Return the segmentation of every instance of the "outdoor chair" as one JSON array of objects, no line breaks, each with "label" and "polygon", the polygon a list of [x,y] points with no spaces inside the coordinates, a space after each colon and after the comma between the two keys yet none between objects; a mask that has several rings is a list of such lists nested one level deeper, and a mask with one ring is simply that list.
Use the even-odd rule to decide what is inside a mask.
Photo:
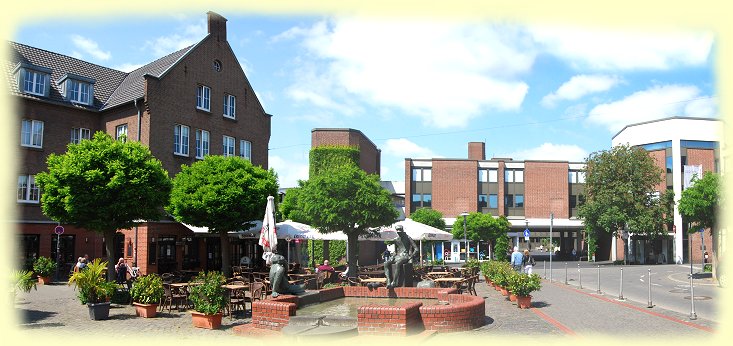
[{"label": "outdoor chair", "polygon": [[162,312],[167,305],[170,313],[171,310],[174,303],[177,310],[182,305],[187,305],[187,296],[184,294],[182,294],[177,290],[172,287],[167,283],[163,283],[164,291],[164,295],[163,300],[160,304],[160,311]]},{"label": "outdoor chair", "polygon": [[[234,312],[239,308],[241,308],[241,311],[246,311],[246,303],[245,290],[241,289],[236,289],[232,290],[228,290],[229,296],[227,307],[230,318],[233,318]],[[237,284],[237,282],[233,282],[232,284]]]},{"label": "outdoor chair", "polygon": [[261,282],[253,282],[250,286],[249,295],[245,294],[244,298],[244,302],[250,302],[250,312],[252,309],[252,302],[263,299],[264,291],[264,284]]}]

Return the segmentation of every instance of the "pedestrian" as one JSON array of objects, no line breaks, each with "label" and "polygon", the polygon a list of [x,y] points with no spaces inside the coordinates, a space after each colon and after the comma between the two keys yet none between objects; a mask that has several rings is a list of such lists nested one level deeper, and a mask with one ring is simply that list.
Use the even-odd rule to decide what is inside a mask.
[{"label": "pedestrian", "polygon": [[532,274],[532,269],[535,264],[536,264],[534,259],[531,255],[528,249],[525,249],[522,258],[522,264],[523,272],[527,274]]},{"label": "pedestrian", "polygon": [[511,255],[511,264],[514,270],[518,272],[522,272],[522,264],[523,254],[519,251],[517,246],[514,246],[513,251]]},{"label": "pedestrian", "polygon": [[78,257],[78,259],[73,271],[75,272],[79,272],[80,271],[86,267],[86,264],[83,257]]},{"label": "pedestrian", "polygon": [[576,250],[574,247],[572,250],[572,256],[574,262],[576,259]]},{"label": "pedestrian", "polygon": [[128,268],[125,262],[124,258],[119,258],[118,262],[115,266],[116,278],[116,282],[119,284],[123,284],[127,282],[127,278]]}]

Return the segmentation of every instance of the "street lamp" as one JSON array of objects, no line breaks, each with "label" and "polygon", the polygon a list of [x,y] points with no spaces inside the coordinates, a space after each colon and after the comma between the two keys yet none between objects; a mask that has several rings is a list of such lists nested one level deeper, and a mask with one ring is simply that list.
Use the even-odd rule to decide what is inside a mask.
[{"label": "street lamp", "polygon": [[469,214],[466,212],[464,212],[459,215],[463,216],[464,236],[464,243],[466,254],[466,256],[464,260],[464,263],[467,263],[468,258],[469,254],[469,249],[466,235],[467,223],[466,219]]}]

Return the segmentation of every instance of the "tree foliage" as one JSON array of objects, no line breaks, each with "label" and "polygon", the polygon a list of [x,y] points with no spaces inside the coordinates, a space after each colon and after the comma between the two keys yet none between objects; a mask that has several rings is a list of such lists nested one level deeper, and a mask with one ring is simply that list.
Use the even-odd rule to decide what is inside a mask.
[{"label": "tree foliage", "polygon": [[309,156],[309,177],[314,177],[324,173],[325,172],[345,165],[350,166],[358,166],[360,153],[359,149],[355,147],[332,145],[325,145],[311,149]]},{"label": "tree foliage", "polygon": [[645,235],[653,238],[668,233],[665,227],[671,220],[671,211],[673,195],[672,191],[657,192],[656,188],[662,181],[663,171],[655,165],[654,159],[642,148],[622,145],[611,149],[592,153],[585,161],[585,202],[579,206],[579,215],[584,221],[587,232],[603,231],[615,236],[628,225],[628,229],[637,234]]},{"label": "tree foliage", "polygon": [[695,232],[700,228],[710,228],[711,235],[717,223],[717,219],[718,209],[720,205],[720,176],[711,172],[705,172],[700,180],[695,176],[692,181],[693,185],[683,191],[678,205],[680,213],[687,222],[693,223],[696,227],[692,227],[687,231]]},{"label": "tree foliage", "polygon": [[308,182],[304,183],[298,197],[298,207],[306,217],[310,224],[325,233],[343,231],[348,237],[348,251],[349,275],[356,275],[358,237],[362,235],[368,235],[372,229],[394,223],[397,216],[397,212],[392,204],[389,192],[381,186],[376,175],[369,175],[359,168],[352,165],[345,165],[310,178]]},{"label": "tree foliage", "polygon": [[[466,218],[466,238],[471,241],[487,241],[491,244],[490,248],[495,249],[496,241],[500,236],[505,235],[510,230],[511,225],[504,215],[495,218],[491,215],[478,212],[471,212]],[[455,239],[463,239],[464,235],[463,216],[457,216],[452,228],[452,233]]]},{"label": "tree foliage", "polygon": [[231,265],[229,261],[229,243],[227,233],[252,226],[252,221],[261,219],[265,210],[268,195],[276,195],[278,187],[275,172],[252,164],[249,160],[234,156],[227,157],[214,155],[210,155],[190,166],[183,165],[181,170],[174,178],[170,201],[167,209],[177,221],[200,227],[207,227],[211,233],[220,234],[223,271],[228,276],[231,272]]},{"label": "tree foliage", "polygon": [[[44,214],[55,221],[104,234],[107,256],[111,259],[113,252],[113,238],[116,230],[133,228],[140,220],[158,220],[162,215],[162,207],[167,203],[171,189],[171,182],[160,161],[153,157],[149,149],[138,142],[115,140],[105,132],[97,132],[91,140],[81,140],[78,144],[69,144],[65,154],[50,154],[47,160],[48,171],[38,174],[37,181],[42,191],[41,206]],[[108,277],[110,281],[114,276],[113,261],[108,262]]]},{"label": "tree foliage", "polygon": [[442,213],[436,210],[429,208],[419,208],[414,212],[410,214],[410,218],[415,221],[427,225],[434,227],[441,230],[444,230],[446,226]]}]

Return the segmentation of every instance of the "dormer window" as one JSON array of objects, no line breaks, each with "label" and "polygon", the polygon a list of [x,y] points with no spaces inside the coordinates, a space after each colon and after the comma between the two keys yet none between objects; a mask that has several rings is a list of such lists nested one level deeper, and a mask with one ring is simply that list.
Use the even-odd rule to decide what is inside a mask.
[{"label": "dormer window", "polygon": [[50,86],[49,82],[51,70],[43,67],[20,63],[16,68],[14,72],[16,75],[19,90],[24,93],[45,97],[49,95]]},{"label": "dormer window", "polygon": [[89,79],[84,77],[67,74],[58,82],[62,85],[62,93],[67,100],[73,103],[77,103],[87,105],[91,105],[93,102],[93,88],[94,80]]}]

